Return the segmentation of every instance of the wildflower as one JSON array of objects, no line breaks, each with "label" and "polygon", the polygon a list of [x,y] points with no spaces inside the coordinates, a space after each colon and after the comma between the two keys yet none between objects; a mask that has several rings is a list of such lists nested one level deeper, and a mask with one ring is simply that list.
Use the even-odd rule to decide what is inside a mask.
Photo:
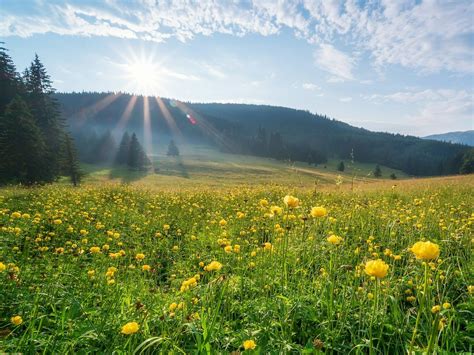
[{"label": "wildflower", "polygon": [[443,308],[443,309],[447,309],[451,308],[451,304],[447,302],[446,302],[442,304]]},{"label": "wildflower", "polygon": [[437,259],[440,253],[440,250],[438,245],[429,241],[425,242],[419,242],[415,243],[410,250],[414,253],[417,259],[428,260]]},{"label": "wildflower", "polygon": [[286,195],[284,198],[284,204],[291,208],[295,208],[299,206],[299,199],[290,195]]},{"label": "wildflower", "polygon": [[342,237],[337,236],[333,234],[334,235],[330,235],[327,239],[328,242],[334,245],[337,245],[341,243],[343,239]]},{"label": "wildflower", "polygon": [[142,266],[142,271],[150,271],[151,269],[150,265],[145,264],[145,265]]},{"label": "wildflower", "polygon": [[312,217],[323,217],[327,215],[327,211],[326,208],[319,206],[312,208],[310,213]]},{"label": "wildflower", "polygon": [[19,212],[14,212],[11,214],[11,218],[21,218],[21,213]]},{"label": "wildflower", "polygon": [[227,245],[224,249],[226,253],[231,253],[232,251],[232,247],[231,245]]},{"label": "wildflower", "polygon": [[380,259],[376,259],[378,260],[371,260],[367,262],[366,261],[365,270],[366,274],[379,278],[382,278],[386,276],[389,268],[389,267],[390,266]]},{"label": "wildflower", "polygon": [[122,327],[121,333],[123,334],[130,335],[135,333],[138,332],[139,328],[139,324],[136,322],[129,322]]},{"label": "wildflower", "polygon": [[100,253],[101,249],[101,248],[97,246],[94,246],[89,249],[92,254]]},{"label": "wildflower", "polygon": [[414,302],[416,301],[416,297],[412,296],[409,296],[405,299],[409,302]]},{"label": "wildflower", "polygon": [[256,348],[256,344],[254,340],[246,340],[243,342],[243,346],[245,350],[252,350]]},{"label": "wildflower", "polygon": [[53,220],[53,223],[57,225],[58,225],[62,224],[62,220],[60,219],[57,219]]},{"label": "wildflower", "polygon": [[441,306],[440,305],[436,305],[431,308],[431,312],[435,314],[436,313],[440,312],[441,308]]},{"label": "wildflower", "polygon": [[443,330],[447,322],[447,319],[445,318],[441,318],[438,324],[438,330],[441,331]]},{"label": "wildflower", "polygon": [[169,307],[169,311],[172,312],[177,308],[178,308],[178,304],[173,302],[174,303],[171,303]]},{"label": "wildflower", "polygon": [[245,217],[245,214],[241,212],[237,212],[237,218],[241,219],[241,218]]},{"label": "wildflower", "polygon": [[269,242],[265,242],[264,245],[264,249],[270,251],[274,248],[273,247],[271,243]]},{"label": "wildflower", "polygon": [[135,259],[139,261],[143,260],[145,257],[146,256],[142,253],[138,253],[137,255],[136,253]]},{"label": "wildflower", "polygon": [[221,269],[222,268],[222,264],[217,261],[212,261],[211,263],[204,267],[204,270],[207,271],[217,271]]},{"label": "wildflower", "polygon": [[170,229],[170,225],[166,224],[163,225],[163,230],[168,231]]},{"label": "wildflower", "polygon": [[12,317],[11,318],[10,320],[13,325],[17,326],[23,323],[23,320],[21,316],[17,315]]},{"label": "wildflower", "polygon": [[227,221],[225,219],[221,219],[219,222],[219,225],[223,227],[227,225]]},{"label": "wildflower", "polygon": [[367,296],[368,299],[371,300],[375,297],[374,296],[373,293],[368,293]]},{"label": "wildflower", "polygon": [[264,199],[262,199],[259,201],[259,205],[262,207],[264,207],[268,206],[269,203],[268,200]]},{"label": "wildflower", "polygon": [[6,265],[4,263],[0,262],[0,272],[2,272],[6,270]]},{"label": "wildflower", "polygon": [[87,273],[88,277],[92,278],[92,276],[93,278],[95,274],[95,270],[89,270]]},{"label": "wildflower", "polygon": [[270,211],[272,215],[278,215],[282,213],[283,209],[281,207],[277,206],[271,206]]}]

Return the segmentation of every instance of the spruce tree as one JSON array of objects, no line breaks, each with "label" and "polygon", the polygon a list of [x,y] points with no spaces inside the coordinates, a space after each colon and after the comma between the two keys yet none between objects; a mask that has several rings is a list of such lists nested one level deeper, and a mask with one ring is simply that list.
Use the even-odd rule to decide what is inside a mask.
[{"label": "spruce tree", "polygon": [[[13,99],[19,92],[19,90],[21,83],[17,72],[14,64],[11,58],[7,53],[7,49],[0,46],[0,115],[4,112],[6,107]],[[4,44],[0,41],[0,45]]]},{"label": "spruce tree", "polygon": [[59,112],[59,106],[56,100],[52,96],[54,90],[51,84],[51,80],[39,58],[36,54],[35,58],[28,69],[26,70],[23,78],[26,91],[27,102],[36,121],[37,126],[39,127],[43,135],[46,146],[47,159],[45,165],[48,175],[45,177],[46,181],[54,181],[59,175],[61,166],[61,157],[60,152],[63,147],[64,129],[64,123]]},{"label": "spruce tree", "polygon": [[373,172],[374,177],[380,177],[382,176],[382,172],[380,166],[377,164]]},{"label": "spruce tree", "polygon": [[167,155],[170,156],[178,156],[180,155],[179,150],[174,141],[175,140],[171,140],[168,147]]},{"label": "spruce tree", "polygon": [[337,170],[343,172],[345,170],[345,166],[343,161],[341,161],[338,166]]},{"label": "spruce tree", "polygon": [[16,96],[6,108],[4,115],[0,120],[0,180],[4,182],[30,184],[47,180],[48,172],[45,167],[47,157],[46,150],[46,146],[40,130],[37,126],[33,117],[26,103],[20,96]]},{"label": "spruce tree", "polygon": [[77,156],[77,152],[74,145],[73,138],[67,133],[64,140],[64,152],[63,171],[70,179],[73,185],[76,186],[80,183],[83,174],[80,168],[79,163]]},{"label": "spruce tree", "polygon": [[128,132],[125,132],[122,137],[116,157],[115,162],[116,164],[121,165],[127,164],[129,151],[130,151],[130,147],[131,141]]},{"label": "spruce tree", "polygon": [[130,143],[130,147],[127,161],[127,165],[132,169],[141,170],[145,169],[146,167],[150,165],[150,161],[144,152],[143,149],[138,140],[135,133],[133,133],[131,139]]}]

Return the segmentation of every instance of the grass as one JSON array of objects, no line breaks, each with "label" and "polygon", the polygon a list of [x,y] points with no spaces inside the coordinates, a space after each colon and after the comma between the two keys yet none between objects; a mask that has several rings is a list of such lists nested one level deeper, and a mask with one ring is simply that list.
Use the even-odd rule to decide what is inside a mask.
[{"label": "grass", "polygon": [[[161,159],[161,174],[132,177],[131,184],[121,184],[126,172],[116,172],[116,178],[109,169],[92,171],[83,187],[74,188],[60,184],[29,189],[14,187],[0,189],[0,352],[43,353],[227,353],[239,351],[262,353],[405,353],[409,351],[449,353],[472,352],[473,288],[473,176],[397,181],[359,181],[353,190],[348,183],[336,186],[331,178],[315,188],[313,175],[294,173],[283,164],[269,161],[259,167],[237,157],[228,162],[224,154],[210,175],[211,162],[182,157],[190,177],[177,177],[174,162]],[[418,260],[409,249],[415,242],[429,240],[440,247],[440,256],[431,260]],[[381,258],[389,267],[386,277],[372,279],[365,271],[366,262]],[[300,199],[295,209],[284,204],[283,197],[291,193]],[[324,206],[328,215],[313,218],[309,212],[313,206]],[[135,321],[140,329],[130,334],[122,334],[123,326]],[[341,244],[331,244],[327,238],[332,235],[340,236]],[[244,341],[255,342],[255,349],[244,350]],[[240,165],[231,174],[227,169],[234,164]]]},{"label": "grass", "polygon": [[316,167],[304,163],[294,162],[283,162],[272,159],[256,157],[222,153],[204,146],[194,145],[186,145],[181,148],[183,154],[179,157],[169,157],[165,155],[152,155],[153,164],[157,171],[141,172],[131,171],[125,167],[84,165],[83,169],[87,174],[84,182],[94,184],[107,182],[132,183],[147,186],[158,186],[162,188],[174,188],[179,189],[197,186],[216,187],[228,187],[254,185],[290,185],[303,187],[316,184],[333,185],[339,175],[347,184],[354,178],[356,182],[365,183],[389,179],[389,175],[394,173],[400,178],[407,178],[406,174],[400,171],[382,167],[383,175],[379,180],[374,178],[369,174],[374,170],[375,164],[369,164],[345,162],[346,168],[345,172],[338,172],[337,167],[339,161],[331,160]]}]

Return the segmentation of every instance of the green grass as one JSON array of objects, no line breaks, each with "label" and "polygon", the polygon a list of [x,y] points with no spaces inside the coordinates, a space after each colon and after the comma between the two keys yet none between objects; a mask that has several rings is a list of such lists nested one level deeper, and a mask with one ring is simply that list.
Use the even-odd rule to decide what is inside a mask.
[{"label": "green grass", "polygon": [[222,153],[204,146],[190,145],[181,147],[181,157],[169,157],[165,155],[156,155],[152,156],[154,168],[159,170],[155,173],[152,169],[148,172],[135,172],[123,167],[104,166],[100,167],[84,164],[83,169],[87,174],[85,181],[91,183],[110,181],[133,183],[179,188],[197,186],[220,187],[231,187],[237,185],[266,185],[270,184],[304,186],[319,184],[335,184],[336,176],[341,175],[347,184],[354,177],[358,182],[376,181],[388,179],[390,174],[394,173],[400,178],[407,178],[406,174],[400,171],[382,167],[383,177],[375,180],[370,174],[376,165],[346,162],[346,169],[343,173],[336,170],[339,161],[331,160],[316,167],[303,163],[278,161],[273,159]]}]

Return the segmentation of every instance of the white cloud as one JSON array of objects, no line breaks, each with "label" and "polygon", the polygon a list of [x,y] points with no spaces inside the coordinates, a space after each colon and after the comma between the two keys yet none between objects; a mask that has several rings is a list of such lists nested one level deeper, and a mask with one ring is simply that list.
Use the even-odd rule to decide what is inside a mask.
[{"label": "white cloud", "polygon": [[321,88],[317,85],[313,83],[303,83],[302,86],[303,89],[312,91],[316,90],[320,90]]},{"label": "white cloud", "polygon": [[315,51],[314,56],[315,61],[318,66],[322,69],[329,72],[335,76],[339,80],[353,80],[354,78],[352,73],[354,61],[351,57],[335,48],[329,44],[321,44],[319,48]]},{"label": "white cloud", "polygon": [[341,102],[346,102],[344,103],[350,102],[352,101],[352,97],[341,97],[343,98],[339,98],[340,103]]}]

